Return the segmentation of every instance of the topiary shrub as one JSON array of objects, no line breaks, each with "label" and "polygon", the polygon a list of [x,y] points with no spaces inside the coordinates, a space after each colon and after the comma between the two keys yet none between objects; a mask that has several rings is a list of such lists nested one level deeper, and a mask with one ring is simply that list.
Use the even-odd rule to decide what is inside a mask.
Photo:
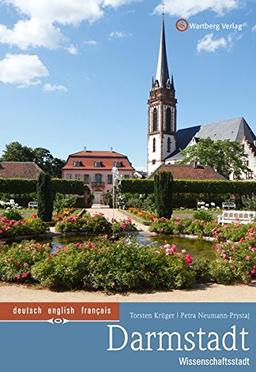
[{"label": "topiary shrub", "polygon": [[172,214],[172,200],[173,178],[170,172],[161,172],[157,174],[156,174],[154,178],[154,190],[155,200],[156,210],[158,217],[171,218]]},{"label": "topiary shrub", "polygon": [[53,206],[53,192],[52,187],[51,178],[48,174],[42,173],[41,173],[38,180],[37,186],[38,208],[38,215],[41,220],[45,222],[51,222],[52,220]]}]

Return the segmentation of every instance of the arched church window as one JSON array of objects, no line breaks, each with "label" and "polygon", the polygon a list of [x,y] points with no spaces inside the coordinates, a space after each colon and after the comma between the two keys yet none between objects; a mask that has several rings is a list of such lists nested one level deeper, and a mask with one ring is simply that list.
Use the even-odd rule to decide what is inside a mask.
[{"label": "arched church window", "polygon": [[158,129],[158,112],[157,108],[154,108],[153,113],[153,132],[156,132]]},{"label": "arched church window", "polygon": [[173,129],[174,132],[176,130],[175,126],[176,128],[176,111],[174,107],[172,107],[171,110],[171,121]]},{"label": "arched church window", "polygon": [[167,144],[167,152],[171,153],[169,152],[171,152],[171,141],[170,137],[168,137]]},{"label": "arched church window", "polygon": [[166,113],[166,131],[167,133],[171,133],[171,123],[172,119],[171,110],[170,108],[167,108]]},{"label": "arched church window", "polygon": [[156,152],[156,140],[154,137],[153,142],[153,152]]}]

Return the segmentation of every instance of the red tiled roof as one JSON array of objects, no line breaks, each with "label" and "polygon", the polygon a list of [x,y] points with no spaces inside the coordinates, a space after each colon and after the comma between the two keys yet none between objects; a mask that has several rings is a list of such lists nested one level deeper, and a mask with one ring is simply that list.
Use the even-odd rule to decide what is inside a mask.
[{"label": "red tiled roof", "polygon": [[83,151],[75,153],[70,155],[70,157],[76,156],[85,157],[109,157],[113,158],[114,157],[126,157],[126,156],[120,153],[118,153],[114,151],[92,151],[86,150],[88,151]]},{"label": "red tiled roof", "polygon": [[0,178],[11,178],[32,179],[38,179],[39,176],[42,171],[42,170],[36,163],[32,162],[8,162],[2,161],[4,162],[0,162]]},{"label": "red tiled roof", "polygon": [[[123,166],[118,168],[121,171],[135,171],[131,164],[126,155],[121,154],[113,151],[83,151],[76,153],[70,155],[65,165],[61,170],[99,170],[108,171],[112,169],[116,162],[121,162]],[[101,162],[103,167],[95,167],[95,162]],[[74,162],[80,162],[80,166],[74,166]]]},{"label": "red tiled roof", "polygon": [[173,178],[177,180],[184,179],[206,180],[217,179],[221,180],[225,180],[225,178],[214,170],[213,168],[206,166],[199,166],[195,167],[190,165],[162,165],[156,170],[152,176],[156,173],[161,172],[171,172],[173,176]]}]

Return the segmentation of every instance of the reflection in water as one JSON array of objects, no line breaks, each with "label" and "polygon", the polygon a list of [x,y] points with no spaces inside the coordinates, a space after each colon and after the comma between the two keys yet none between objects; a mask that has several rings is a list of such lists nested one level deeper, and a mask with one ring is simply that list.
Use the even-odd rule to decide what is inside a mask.
[{"label": "reflection in water", "polygon": [[[209,259],[214,258],[215,254],[214,247],[214,243],[197,239],[193,240],[184,238],[171,237],[164,235],[155,236],[151,236],[141,233],[126,237],[127,244],[132,239],[137,241],[140,244],[146,246],[154,246],[159,247],[165,244],[176,244],[178,251],[186,250],[186,252],[190,254],[194,257],[204,257]],[[94,239],[91,237],[81,236],[77,236],[67,237],[59,237],[53,238],[52,243],[52,253],[56,252],[65,245],[72,243],[81,242]]]}]

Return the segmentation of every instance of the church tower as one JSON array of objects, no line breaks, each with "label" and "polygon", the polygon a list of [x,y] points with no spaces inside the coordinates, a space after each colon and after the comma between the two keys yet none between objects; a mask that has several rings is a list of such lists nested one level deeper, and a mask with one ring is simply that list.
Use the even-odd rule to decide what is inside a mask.
[{"label": "church tower", "polygon": [[173,76],[170,80],[166,48],[165,29],[165,24],[163,19],[161,34],[159,55],[156,76],[152,82],[152,88],[150,92],[150,96],[148,102],[148,153],[147,166],[148,176],[150,176],[158,167],[164,163],[166,158],[170,156],[176,149],[175,139],[177,115],[176,112],[176,107],[177,101],[175,95],[175,90]]}]

